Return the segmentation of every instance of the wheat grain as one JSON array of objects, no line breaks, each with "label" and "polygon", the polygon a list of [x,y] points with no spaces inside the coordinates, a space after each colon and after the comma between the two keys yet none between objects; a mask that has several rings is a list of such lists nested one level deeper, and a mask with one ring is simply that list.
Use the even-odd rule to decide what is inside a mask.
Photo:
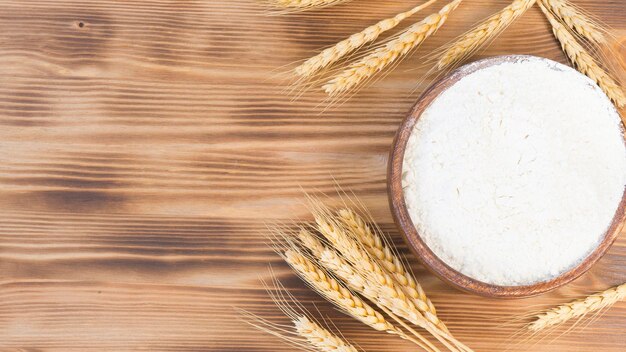
[{"label": "wheat grain", "polygon": [[305,229],[301,229],[298,235],[298,237],[303,246],[307,248],[317,259],[322,266],[334,274],[345,283],[353,290],[357,292],[362,292],[364,288],[366,279],[354,270],[351,265],[342,258],[339,255],[336,251],[323,245],[313,234]]},{"label": "wheat grain", "polygon": [[541,0],[543,5],[548,8],[566,24],[584,38],[594,43],[601,44],[607,42],[607,39],[601,26],[575,7],[570,4],[567,0]]},{"label": "wheat grain", "polygon": [[436,315],[436,309],[421,286],[405,268],[402,262],[385,243],[381,236],[373,231],[371,227],[354,211],[345,207],[337,212],[337,216],[350,231],[363,243],[366,250],[373,256],[392,274],[399,284],[414,301],[418,307],[428,319],[444,331],[448,331],[445,325]]},{"label": "wheat grain", "polygon": [[319,239],[316,238],[311,232],[303,228],[298,232],[297,236],[303,246],[307,248],[318,260],[321,256],[322,252],[326,249]]},{"label": "wheat grain", "polygon": [[321,352],[357,352],[357,349],[329,331],[316,323],[305,316],[301,316],[293,321],[296,332],[305,339],[313,346]]},{"label": "wheat grain", "polygon": [[454,0],[446,5],[438,12],[430,15],[409,27],[384,45],[375,49],[370,53],[351,65],[335,77],[322,87],[325,92],[331,96],[343,93],[360,84],[366,79],[381,71],[398,59],[406,55],[411,51],[423,43],[426,39],[437,31],[445,22],[451,12],[460,4],[462,0]]},{"label": "wheat grain", "polygon": [[597,293],[586,298],[578,300],[565,304],[556,307],[537,315],[537,319],[528,325],[528,329],[536,332],[552,326],[560,324],[574,318],[581,318],[588,314],[611,306],[620,301],[626,299],[626,283],[619,286],[614,287],[602,292]]},{"label": "wheat grain", "polygon": [[322,51],[304,62],[295,69],[296,74],[302,77],[309,77],[324,68],[332,64],[366,44],[374,41],[383,33],[396,27],[402,21],[418,12],[438,0],[430,0],[425,3],[415,7],[405,12],[400,13],[393,17],[382,20],[373,25],[366,28],[360,32],[353,34],[347,38],[339,42],[333,46]]},{"label": "wheat grain", "polygon": [[462,36],[449,47],[441,56],[436,66],[440,70],[458,63],[481,47],[484,44],[494,38],[512,23],[536,2],[536,0],[514,0],[511,4],[496,13]]},{"label": "wheat grain", "polygon": [[351,0],[268,0],[269,4],[276,7],[287,9],[294,9],[301,10],[315,8],[325,7],[335,5],[339,3],[350,1]]},{"label": "wheat grain", "polygon": [[367,279],[353,268],[352,266],[337,254],[337,252],[331,249],[326,249],[321,254],[319,259],[321,264],[340,278],[352,289],[358,292],[364,292],[367,283]]},{"label": "wheat grain", "polygon": [[620,85],[603,69],[599,66],[593,58],[576,39],[563,24],[561,24],[555,16],[545,6],[541,1],[539,4],[541,9],[551,24],[554,34],[560,43],[563,50],[571,61],[579,70],[597,83],[614,103],[620,107],[626,106],[626,97]]}]

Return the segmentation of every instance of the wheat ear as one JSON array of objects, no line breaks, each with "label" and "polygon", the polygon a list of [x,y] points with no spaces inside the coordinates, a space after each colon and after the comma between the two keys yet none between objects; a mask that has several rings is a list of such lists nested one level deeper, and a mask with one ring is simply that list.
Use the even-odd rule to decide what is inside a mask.
[{"label": "wheat ear", "polygon": [[354,34],[331,47],[324,50],[307,60],[295,69],[296,74],[305,78],[311,76],[323,68],[331,65],[366,44],[374,41],[383,33],[396,27],[403,20],[415,14],[438,0],[430,0],[425,3],[415,7],[405,12],[400,13],[393,17],[382,20],[375,24],[366,28],[360,32]]},{"label": "wheat ear", "polygon": [[[414,338],[409,336],[386,320],[384,316],[370,306],[315,264],[296,250],[289,248],[283,255],[286,261],[308,284],[325,298],[349,315],[378,331],[384,331],[410,341],[416,344],[427,351],[438,351],[430,346],[425,340],[419,341]],[[415,337],[421,337],[419,334]]]},{"label": "wheat ear", "polygon": [[301,244],[307,248],[319,261],[321,265],[339,278],[353,290],[362,294],[384,311],[392,318],[404,327],[417,338],[417,340],[407,335],[403,331],[393,332],[388,332],[397,334],[402,338],[413,342],[427,351],[440,352],[439,350],[420,334],[406,325],[390,311],[377,303],[376,297],[367,294],[375,290],[368,287],[369,284],[364,276],[356,270],[333,249],[325,246],[310,232],[305,229],[303,229],[297,234]]},{"label": "wheat ear", "polygon": [[306,229],[301,229],[298,235],[298,237],[302,245],[308,249],[320,263],[325,268],[331,272],[348,285],[349,288],[357,292],[362,292],[365,286],[366,279],[355,271],[350,264],[340,257],[336,251],[323,245],[319,239]]},{"label": "wheat ear", "polygon": [[589,313],[609,307],[620,301],[626,299],[626,283],[619,286],[611,288],[605,291],[597,293],[586,298],[578,300],[565,304],[556,307],[537,315],[537,319],[528,325],[528,329],[535,331],[539,331],[549,327],[563,323],[574,318],[581,318]]},{"label": "wheat ear", "polygon": [[534,4],[537,0],[514,0],[512,3],[484,21],[470,31],[463,35],[448,48],[441,56],[436,66],[440,70],[458,63],[468,56],[469,56],[484,44],[494,38],[506,28]]},{"label": "wheat ear", "polygon": [[351,1],[349,0],[268,0],[269,4],[276,7],[287,9],[305,10],[306,9],[324,7],[335,5],[342,2]]},{"label": "wheat ear", "polygon": [[337,217],[339,221],[343,223],[344,227],[352,236],[374,258],[390,273],[405,294],[410,298],[417,308],[428,322],[436,327],[438,331],[442,332],[441,336],[445,338],[461,350],[468,351],[472,350],[463,344],[451,335],[445,325],[437,316],[435,307],[426,295],[422,287],[405,268],[400,259],[395,255],[393,250],[386,244],[382,236],[379,232],[375,231],[354,211],[345,207],[337,212]]},{"label": "wheat ear", "polygon": [[620,85],[603,69],[599,66],[593,58],[576,39],[564,25],[560,23],[553,13],[548,10],[542,2],[539,3],[541,9],[551,24],[554,34],[560,43],[563,50],[571,61],[579,70],[597,83],[614,103],[620,107],[626,106],[626,97]]},{"label": "wheat ear", "polygon": [[293,321],[296,332],[318,350],[322,352],[357,352],[357,349],[329,331],[316,323],[305,316],[301,316]]},{"label": "wheat ear", "polygon": [[308,351],[331,352],[357,352],[357,349],[334,334],[313,319],[302,305],[300,305],[293,295],[273,276],[274,289],[272,290],[262,279],[262,283],[271,299],[277,306],[291,321],[293,325],[293,331],[289,326],[271,321],[258,316],[258,315],[239,309],[238,310],[247,323],[266,333],[273,335],[298,348]]},{"label": "wheat ear", "polygon": [[368,78],[381,71],[398,59],[406,55],[411,51],[423,43],[426,39],[437,31],[445,22],[451,12],[460,4],[462,0],[454,0],[446,5],[438,12],[430,15],[418,22],[412,25],[382,46],[377,48],[356,62],[352,64],[322,87],[325,92],[331,96],[345,92],[358,85]]},{"label": "wheat ear", "polygon": [[320,268],[302,254],[293,249],[289,249],[284,252],[284,259],[308,284],[325,298],[333,303],[351,316],[371,327],[379,331],[386,331],[397,334],[398,330],[386,320],[382,315],[367,304]]},{"label": "wheat ear", "polygon": [[466,351],[470,350],[455,339],[447,332],[438,327],[434,322],[428,320],[418,308],[421,303],[417,303],[406,294],[405,290],[400,286],[396,282],[377,261],[364,250],[360,244],[350,237],[325,209],[314,209],[314,215],[318,230],[341,254],[352,266],[355,271],[366,278],[366,284],[361,293],[370,300],[385,308],[395,315],[404,319],[411,323],[428,331],[451,351],[459,351],[460,349],[447,343],[450,341]]},{"label": "wheat ear", "polygon": [[345,207],[337,212],[337,216],[343,223],[353,234],[357,238],[364,244],[365,249],[381,263],[394,277],[412,299],[419,304],[419,308],[428,319],[444,331],[448,331],[445,325],[436,315],[436,309],[421,286],[405,268],[402,262],[385,243],[382,237],[373,231],[371,227],[354,211]]},{"label": "wheat ear", "polygon": [[600,25],[579,10],[566,0],[540,0],[544,6],[561,19],[568,26],[582,37],[594,43],[599,44],[606,43],[607,39]]}]

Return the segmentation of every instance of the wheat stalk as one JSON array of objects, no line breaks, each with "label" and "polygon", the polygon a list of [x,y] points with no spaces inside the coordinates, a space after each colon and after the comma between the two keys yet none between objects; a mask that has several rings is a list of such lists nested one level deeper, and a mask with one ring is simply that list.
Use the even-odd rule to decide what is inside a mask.
[{"label": "wheat stalk", "polygon": [[306,9],[325,7],[335,5],[342,2],[351,1],[349,0],[268,0],[269,4],[276,7],[287,9],[305,10]]},{"label": "wheat stalk", "polygon": [[430,0],[425,3],[415,7],[405,12],[400,13],[393,17],[382,20],[373,25],[366,28],[360,32],[353,34],[347,38],[339,42],[333,46],[322,51],[304,62],[295,69],[296,74],[302,77],[310,77],[318,71],[332,64],[366,44],[374,41],[383,33],[396,27],[403,20],[415,14],[424,8],[438,0]]},{"label": "wheat stalk", "polygon": [[607,42],[607,39],[600,25],[587,16],[566,0],[541,0],[543,5],[548,8],[566,24],[584,38],[596,44],[602,44]]},{"label": "wheat stalk", "polygon": [[556,17],[548,10],[542,2],[539,3],[541,9],[551,24],[554,34],[560,43],[563,50],[571,61],[579,70],[597,83],[614,103],[620,107],[626,106],[626,97],[620,85],[603,69],[599,66],[593,58],[576,39],[564,25],[560,23]]},{"label": "wheat stalk", "polygon": [[537,315],[537,319],[528,325],[528,329],[537,332],[549,327],[563,323],[574,318],[581,318],[589,313],[609,307],[620,301],[626,299],[626,283],[619,286],[614,287],[602,292],[597,293],[586,298],[578,300],[565,304],[556,307]]},{"label": "wheat stalk", "polygon": [[401,260],[393,254],[392,250],[387,246],[381,236],[373,231],[361,217],[354,211],[345,207],[337,212],[337,216],[343,223],[364,245],[365,249],[381,263],[394,277],[418,306],[418,308],[424,315],[429,320],[444,331],[448,331],[445,325],[436,315],[436,309],[421,286],[405,268]]},{"label": "wheat stalk", "polygon": [[352,64],[322,87],[325,92],[332,96],[345,92],[358,85],[368,78],[381,71],[398,59],[406,55],[411,51],[423,43],[426,39],[437,31],[445,22],[450,13],[460,4],[462,0],[454,0],[446,5],[438,12],[430,15],[409,27],[384,45],[374,50],[356,62]]},{"label": "wheat stalk", "polygon": [[470,55],[488,41],[494,38],[512,23],[536,2],[536,0],[514,0],[511,4],[501,10],[481,23],[476,27],[463,35],[448,48],[441,56],[436,67],[440,70],[458,63],[466,57]]}]

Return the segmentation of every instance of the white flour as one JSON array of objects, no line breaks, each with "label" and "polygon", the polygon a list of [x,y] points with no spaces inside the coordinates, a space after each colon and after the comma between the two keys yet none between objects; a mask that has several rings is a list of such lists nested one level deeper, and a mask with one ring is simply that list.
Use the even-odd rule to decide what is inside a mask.
[{"label": "white flour", "polygon": [[502,285],[523,285],[548,280],[575,266],[595,248],[608,228],[620,202],[626,182],[626,149],[620,127],[620,118],[608,99],[593,82],[569,67],[545,59],[529,58],[513,63],[506,63],[484,69],[467,76],[440,95],[427,109],[417,123],[408,142],[404,158],[403,175],[404,196],[412,220],[424,240],[437,256],[453,268],[471,277],[487,283]]}]

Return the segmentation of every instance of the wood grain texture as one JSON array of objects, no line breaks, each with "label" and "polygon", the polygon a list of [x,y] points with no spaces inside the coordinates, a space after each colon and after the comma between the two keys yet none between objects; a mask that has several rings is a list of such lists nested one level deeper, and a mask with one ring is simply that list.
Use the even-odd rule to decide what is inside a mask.
[{"label": "wood grain texture", "polygon": [[[333,193],[335,181],[359,195],[405,254],[409,254],[393,225],[386,198],[386,156],[397,127],[429,80],[415,86],[425,71],[419,54],[406,61],[385,79],[365,89],[348,102],[321,113],[322,93],[309,92],[296,101],[285,93],[285,83],[278,74],[296,62],[379,19],[411,7],[413,2],[360,0],[331,9],[288,16],[268,16],[258,0],[148,1],[0,0],[0,302],[0,351],[292,351],[289,347],[239,321],[232,307],[239,307],[284,322],[258,283],[270,262],[283,283],[310,308],[314,304],[352,339],[367,351],[411,350],[413,346],[385,334],[375,334],[339,313],[306,288],[265,244],[266,222],[308,219],[301,191]],[[501,302],[459,293],[428,273],[411,258],[411,265],[453,333],[478,351],[500,351],[519,326],[502,323],[537,308],[626,281],[626,240],[620,239],[592,271],[559,291],[528,300]],[[513,351],[623,351],[626,347],[626,305],[618,305],[583,331],[547,340],[536,346],[513,346]],[[566,62],[538,9],[532,9],[479,57],[515,53],[532,54]],[[431,51],[506,4],[504,0],[466,0],[437,35],[425,43],[419,53]],[[575,1],[615,28],[619,41],[626,42],[626,1]]]}]

